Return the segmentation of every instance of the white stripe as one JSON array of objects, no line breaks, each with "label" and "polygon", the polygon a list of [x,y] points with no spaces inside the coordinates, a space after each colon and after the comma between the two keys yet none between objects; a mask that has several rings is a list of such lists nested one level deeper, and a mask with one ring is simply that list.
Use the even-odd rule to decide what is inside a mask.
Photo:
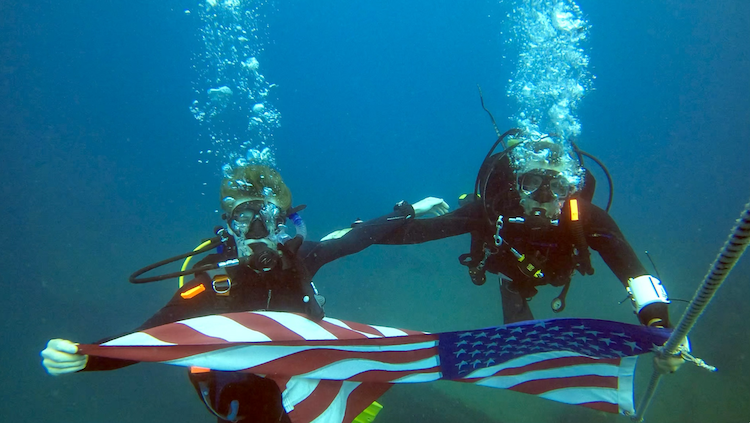
[{"label": "white stripe", "polygon": [[637,360],[637,355],[632,357],[625,357],[621,359],[620,370],[618,377],[618,402],[621,413],[631,415],[635,413],[634,404],[634,373]]},{"label": "white stripe", "polygon": [[223,339],[229,342],[266,342],[272,340],[261,332],[250,329],[229,318],[218,315],[211,315],[202,317],[187,319],[176,323],[182,324],[202,333],[207,336]]},{"label": "white stripe", "polygon": [[376,329],[385,335],[385,337],[397,337],[408,336],[408,334],[402,330],[394,328],[380,326],[370,325],[372,327]]},{"label": "white stripe", "polygon": [[492,376],[492,375],[501,370],[512,368],[520,368],[541,361],[566,357],[584,357],[583,355],[568,351],[550,351],[548,352],[538,353],[522,356],[508,361],[495,366],[479,369],[472,372],[463,378],[480,378]]},{"label": "white stripe", "polygon": [[[167,364],[187,367],[195,366],[224,371],[237,371],[257,366],[298,352],[319,349],[325,349],[342,351],[365,352],[379,351],[396,352],[417,350],[427,348],[431,348],[436,345],[436,341],[430,341],[416,344],[384,346],[349,346],[337,347],[315,346],[285,346],[263,345],[240,345],[163,362]],[[433,359],[437,362],[437,356]]]},{"label": "white stripe", "polygon": [[517,375],[488,377],[476,383],[477,385],[486,386],[503,389],[507,389],[522,383],[534,380],[553,378],[559,378],[595,375],[599,376],[614,377],[618,377],[618,366],[611,364],[597,363],[595,364],[585,364],[542,370],[530,371]]},{"label": "white stripe", "polygon": [[288,381],[284,390],[282,393],[282,403],[287,413],[291,412],[295,407],[298,404],[305,400],[315,389],[320,382],[320,380],[309,379],[305,379],[297,377],[292,377]]},{"label": "white stripe", "polygon": [[317,417],[310,422],[313,423],[342,423],[346,412],[346,406],[348,398],[352,391],[360,385],[360,382],[352,382],[343,382],[336,396],[328,407]]},{"label": "white stripe", "polygon": [[378,361],[363,359],[357,359],[341,360],[308,373],[299,376],[303,377],[317,379],[345,380],[364,372],[376,370],[379,371],[394,371],[415,370],[433,368],[439,364],[436,356],[431,358],[410,362],[398,364],[383,363]]},{"label": "white stripe", "polygon": [[177,344],[165,342],[143,332],[136,332],[109,341],[102,344],[104,346],[164,346],[177,345]]},{"label": "white stripe", "polygon": [[434,372],[432,373],[424,373],[416,374],[405,376],[401,378],[393,380],[391,383],[417,383],[430,382],[438,380],[442,377],[442,373],[438,372]]},{"label": "white stripe", "polygon": [[592,402],[604,402],[612,404],[617,404],[617,390],[612,388],[590,387],[570,387],[549,391],[537,396],[559,402],[570,404],[580,404]]},{"label": "white stripe", "polygon": [[283,312],[273,312],[263,311],[254,313],[268,317],[276,321],[291,331],[294,332],[306,340],[334,340],[339,339],[316,323],[303,316],[291,313]]}]

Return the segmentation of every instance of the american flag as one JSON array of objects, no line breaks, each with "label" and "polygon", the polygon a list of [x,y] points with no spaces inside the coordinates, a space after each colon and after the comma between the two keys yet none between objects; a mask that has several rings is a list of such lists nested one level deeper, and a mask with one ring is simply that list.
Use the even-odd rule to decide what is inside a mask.
[{"label": "american flag", "polygon": [[565,403],[581,405],[603,411],[628,414],[633,412],[633,378],[636,356],[651,351],[668,339],[669,331],[615,322],[589,319],[556,319],[531,321],[484,329],[434,334],[351,322],[330,318],[315,322],[300,314],[277,312],[243,312],[193,318],[129,334],[98,345],[80,345],[80,353],[91,355],[225,371],[248,372],[272,378],[280,386],[284,406],[294,423],[321,422],[349,422],[395,383],[417,383],[445,379],[491,387],[510,389]]}]

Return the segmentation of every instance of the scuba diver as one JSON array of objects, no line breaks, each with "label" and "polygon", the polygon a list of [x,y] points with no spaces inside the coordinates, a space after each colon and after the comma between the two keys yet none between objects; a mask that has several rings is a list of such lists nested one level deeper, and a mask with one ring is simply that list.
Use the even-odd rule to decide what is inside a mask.
[{"label": "scuba diver", "polygon": [[[320,242],[305,241],[306,228],[298,213],[303,207],[292,207],[291,193],[278,172],[268,166],[245,163],[226,168],[221,187],[221,204],[227,225],[216,229],[216,236],[194,251],[156,263],[134,273],[129,280],[134,283],[143,283],[195,274],[194,279],[182,285],[167,304],[136,330],[141,330],[189,318],[222,313],[265,310],[303,313],[315,321],[323,318],[325,300],[315,288],[312,278],[323,265],[341,257],[358,252],[380,240],[416,216],[427,213],[442,214],[447,208],[433,201],[419,202],[412,206],[405,202],[398,203],[391,214],[369,221],[358,221],[344,237]],[[274,381],[253,374],[211,371],[203,373],[190,373],[190,378],[203,402],[219,421],[290,422],[282,401],[281,392]],[[52,376],[80,371],[111,370],[135,364],[129,361],[79,355],[76,344],[63,339],[52,339],[41,353],[44,367]],[[205,257],[188,270],[152,277],[141,277],[149,270],[214,249],[218,252]],[[295,237],[286,233],[286,220],[292,221],[296,229]],[[208,272],[213,270],[223,271],[212,276]]]},{"label": "scuba diver", "polygon": [[[640,322],[647,326],[670,327],[667,304],[671,303],[660,280],[648,273],[608,212],[611,201],[611,181],[609,203],[605,210],[592,203],[595,185],[594,176],[582,165],[584,155],[601,164],[597,159],[577,149],[573,143],[550,135],[528,134],[514,128],[500,136],[486,156],[477,175],[474,194],[461,195],[459,209],[438,217],[411,220],[377,242],[383,244],[415,244],[470,233],[471,237],[470,251],[459,257],[460,264],[466,266],[471,281],[478,286],[486,283],[487,273],[499,275],[504,324],[534,319],[528,303],[542,285],[561,287],[561,293],[552,301],[551,308],[556,312],[562,311],[573,274],[577,271],[584,276],[593,274],[589,248],[597,252],[626,289]],[[660,362],[665,372],[673,372],[683,362],[679,357],[666,357],[672,361]],[[494,153],[500,143],[505,151]]]}]

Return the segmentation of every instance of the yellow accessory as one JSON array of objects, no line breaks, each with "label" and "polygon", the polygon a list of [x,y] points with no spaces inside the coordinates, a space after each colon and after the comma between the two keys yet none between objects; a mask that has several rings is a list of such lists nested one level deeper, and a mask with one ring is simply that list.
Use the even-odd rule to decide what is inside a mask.
[{"label": "yellow accessory", "polygon": [[[185,271],[192,257],[193,256],[189,256],[187,257],[186,257],[181,268],[181,271]],[[211,240],[207,240],[196,247],[193,251],[197,251],[211,243]],[[182,288],[184,284],[184,276],[180,276],[178,280],[179,288]]]},{"label": "yellow accessory", "polygon": [[353,419],[353,423],[369,423],[373,422],[378,413],[382,410],[383,406],[376,401],[371,404],[363,411],[358,416]]},{"label": "yellow accessory", "polygon": [[570,200],[571,220],[572,221],[578,221],[579,219],[579,215],[578,204],[577,199],[574,198]]}]

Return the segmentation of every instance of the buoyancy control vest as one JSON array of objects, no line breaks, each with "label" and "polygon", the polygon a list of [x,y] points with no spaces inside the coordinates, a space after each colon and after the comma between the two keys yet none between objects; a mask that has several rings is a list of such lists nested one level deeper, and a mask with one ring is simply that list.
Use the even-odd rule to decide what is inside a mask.
[{"label": "buoyancy control vest", "polygon": [[[480,180],[484,172],[492,172],[494,177],[483,179],[481,192],[488,196],[483,201],[475,196],[474,201],[481,201],[488,229],[480,233],[472,233],[470,252],[459,256],[460,263],[467,266],[473,284],[481,285],[486,282],[486,272],[501,273],[511,278],[515,289],[526,298],[532,298],[537,292],[536,287],[542,285],[562,286],[563,290],[551,307],[558,313],[564,308],[564,300],[573,273],[576,269],[583,275],[589,275],[594,273],[581,219],[583,212],[579,202],[591,203],[597,182],[587,169],[585,170],[583,188],[566,201],[559,219],[551,220],[544,217],[524,216],[507,157],[497,157],[493,164],[485,163],[480,171]],[[467,203],[466,195],[462,202]]]}]

